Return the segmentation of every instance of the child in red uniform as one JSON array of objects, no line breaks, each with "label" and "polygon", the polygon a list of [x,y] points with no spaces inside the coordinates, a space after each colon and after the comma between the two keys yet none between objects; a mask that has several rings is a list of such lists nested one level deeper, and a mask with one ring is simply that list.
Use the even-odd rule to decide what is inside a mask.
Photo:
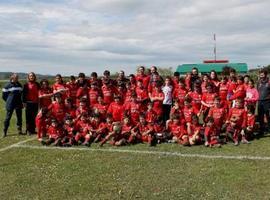
[{"label": "child in red uniform", "polygon": [[49,83],[48,80],[44,79],[40,81],[39,99],[39,107],[42,108],[48,108],[51,103],[52,103],[52,99],[51,99],[53,95],[52,89],[49,87]]},{"label": "child in red uniform", "polygon": [[72,117],[71,116],[67,116],[69,117],[66,117],[64,127],[64,131],[65,135],[63,139],[62,138],[62,142],[63,146],[69,147],[73,145],[75,140],[74,138],[76,134],[76,130],[75,123]]},{"label": "child in red uniform", "polygon": [[235,90],[233,92],[235,93],[228,99],[231,101],[236,100],[238,98],[242,98],[243,100],[246,96],[246,92],[244,82],[244,78],[242,76],[238,76],[237,79],[237,86]]},{"label": "child in red uniform", "polygon": [[36,125],[37,129],[37,137],[40,142],[44,136],[45,138],[47,131],[48,126],[49,128],[50,122],[50,113],[48,109],[49,108],[41,108],[35,120]]},{"label": "child in red uniform", "polygon": [[60,146],[62,145],[61,140],[62,142],[63,136],[64,136],[62,127],[60,126],[56,119],[51,119],[51,124],[48,129],[48,139],[42,139],[41,142],[43,145],[49,145],[53,143],[54,146]]},{"label": "child in red uniform", "polygon": [[125,104],[130,102],[131,101],[131,97],[134,92],[135,94],[135,88],[133,88],[132,89],[131,84],[132,83],[128,82],[126,84],[126,97],[124,102]]},{"label": "child in red uniform", "polygon": [[180,73],[178,72],[174,72],[174,74],[172,80],[172,85],[174,90],[176,90],[178,87],[179,82],[180,78]]},{"label": "child in red uniform", "polygon": [[183,115],[186,123],[189,125],[191,124],[192,120],[192,116],[195,115],[194,109],[193,108],[191,102],[192,101],[191,98],[187,97],[186,97],[184,101]]},{"label": "child in red uniform", "polygon": [[128,144],[128,140],[131,134],[131,133],[133,126],[130,121],[129,117],[125,116],[127,117],[124,117],[124,119],[122,123],[121,130],[121,134],[118,135],[118,137],[115,137],[115,144],[116,146],[120,146]]},{"label": "child in red uniform", "polygon": [[206,86],[207,92],[205,93],[203,93],[202,97],[202,101],[201,101],[203,108],[202,107],[203,113],[203,119],[205,120],[208,114],[210,108],[214,106],[214,99],[216,95],[216,93],[214,91],[213,85],[212,83],[208,83]]},{"label": "child in red uniform", "polygon": [[68,96],[72,99],[75,104],[76,102],[76,96],[78,88],[78,83],[77,85],[76,80],[74,76],[70,76],[70,81],[66,83],[66,86],[68,90]]},{"label": "child in red uniform", "polygon": [[[79,78],[77,82],[78,86],[77,92],[76,95],[77,100],[76,104],[79,105],[81,97],[82,98],[84,98],[88,100],[89,99],[88,94],[89,89],[88,86],[88,82],[85,77],[85,74],[83,73],[79,73]],[[87,102],[88,104],[88,101]]]},{"label": "child in red uniform", "polygon": [[187,91],[190,91],[191,89],[191,81],[192,75],[190,72],[186,74],[185,79],[185,84]]},{"label": "child in red uniform", "polygon": [[76,118],[76,108],[73,103],[73,99],[70,97],[68,97],[65,101],[65,107],[66,115],[73,117],[71,118]]},{"label": "child in red uniform", "polygon": [[80,101],[79,106],[76,111],[76,119],[79,119],[80,118],[82,113],[88,113],[88,114],[90,113],[89,109],[87,105],[87,99],[83,98],[81,98]]},{"label": "child in red uniform", "polygon": [[192,122],[190,126],[188,126],[187,130],[189,138],[189,144],[192,145],[201,144],[202,140],[201,132],[202,128],[201,124],[199,122],[199,118],[195,115],[193,115],[192,118]]},{"label": "child in red uniform", "polygon": [[228,86],[228,81],[226,76],[223,76],[221,79],[220,85],[219,88],[219,93],[218,93],[221,99],[221,101],[227,104],[228,102],[227,103],[228,90],[229,84]]},{"label": "child in red uniform", "polygon": [[120,122],[122,119],[125,109],[122,103],[121,102],[120,98],[119,96],[115,96],[114,98],[114,102],[111,103],[108,109],[108,112],[106,113],[111,113],[113,118],[114,122]]},{"label": "child in red uniform", "polygon": [[182,108],[184,104],[184,100],[188,93],[185,85],[185,81],[184,79],[180,79],[179,82],[178,88],[174,90],[173,95],[174,100],[178,100],[179,104],[180,107]]},{"label": "child in red uniform", "polygon": [[[202,78],[201,89],[201,90],[203,94],[207,92],[207,86],[210,82],[211,84],[210,79],[210,78],[208,74],[204,74]],[[214,85],[213,88],[214,90]]]},{"label": "child in red uniform", "polygon": [[[106,123],[102,122],[99,114],[94,114],[94,115],[91,121],[91,125],[92,127],[91,132],[93,137],[91,138],[94,139],[95,144],[96,143],[104,139],[107,133],[106,129],[107,129]],[[89,142],[92,143],[92,141]]]},{"label": "child in red uniform", "polygon": [[141,103],[138,102],[137,99],[136,93],[133,93],[131,97],[131,102],[125,104],[125,110],[131,118],[131,122],[134,126],[135,125],[139,122],[139,116],[142,111],[141,107]]},{"label": "child in red uniform", "polygon": [[137,98],[138,102],[140,102],[142,105],[142,109],[145,110],[146,110],[146,107],[149,99],[148,96],[147,88],[143,85],[143,83],[140,79],[138,80],[137,81],[137,86],[135,90],[136,94],[137,94]]},{"label": "child in red uniform", "polygon": [[154,123],[157,117],[157,115],[153,109],[153,102],[149,102],[147,105],[147,110],[145,114],[145,116],[147,123],[152,124]]},{"label": "child in red uniform", "polygon": [[157,143],[159,144],[163,142],[167,141],[168,135],[166,131],[166,125],[165,127],[163,119],[162,117],[158,117],[155,122],[153,127],[154,131],[155,134],[157,139]]},{"label": "child in red uniform", "polygon": [[[231,120],[231,119],[235,119],[236,122],[232,122],[237,124],[234,126],[233,127],[235,130],[233,137],[233,138],[235,145],[238,145],[241,137],[240,132],[244,129],[246,128],[247,120],[247,113],[244,107],[244,100],[241,98],[237,98],[235,104],[235,108],[230,108],[229,111],[227,123],[228,124],[232,123]],[[231,125],[232,127],[232,124]]]},{"label": "child in red uniform", "polygon": [[76,130],[78,131],[75,136],[75,141],[77,144],[81,144],[89,147],[91,145],[90,142],[92,135],[91,133],[92,127],[90,124],[87,113],[82,113],[76,124]]},{"label": "child in red uniform", "polygon": [[196,115],[200,114],[201,110],[201,101],[202,99],[201,86],[197,84],[194,84],[194,91],[189,92],[188,96],[192,99],[192,106],[194,110],[194,112]]},{"label": "child in red uniform", "polygon": [[115,86],[114,88],[108,80],[105,80],[103,85],[101,89],[102,90],[103,98],[105,99],[103,99],[106,104],[111,105],[109,104],[113,102],[114,95],[116,94],[116,91]]},{"label": "child in red uniform", "polygon": [[98,103],[97,99],[98,97],[99,95],[100,97],[101,91],[98,89],[97,82],[93,82],[92,81],[91,86],[88,92],[89,101],[89,105],[93,106],[94,105]]},{"label": "child in red uniform", "polygon": [[162,110],[163,112],[162,107],[164,98],[164,94],[161,89],[161,83],[159,82],[157,82],[152,92],[153,93],[149,93],[149,97],[151,102],[153,102],[153,109],[157,115],[157,117],[162,115]]},{"label": "child in red uniform", "polygon": [[101,121],[105,121],[106,120],[106,116],[108,107],[108,105],[104,103],[103,99],[101,95],[100,94],[97,98],[98,103],[94,104],[92,110],[93,108],[93,113],[98,114],[100,115]]},{"label": "child in red uniform", "polygon": [[115,123],[113,121],[112,115],[110,114],[108,114],[106,118],[106,122],[105,125],[106,127],[105,132],[105,136],[100,143],[100,147],[102,147],[106,142],[112,138],[114,133],[116,133],[113,130],[113,128]]},{"label": "child in red uniform", "polygon": [[53,101],[51,105],[50,104],[49,108],[51,111],[52,115],[58,122],[58,123],[62,124],[64,120],[66,113],[65,105],[63,100],[62,97],[61,93],[56,93],[54,96],[55,101]]},{"label": "child in red uniform", "polygon": [[208,117],[213,117],[215,126],[219,132],[219,134],[223,126],[226,122],[227,116],[227,111],[223,106],[222,108],[221,102],[221,98],[218,96],[217,95],[214,99],[214,107],[211,107],[208,114]]},{"label": "child in red uniform", "polygon": [[167,131],[170,133],[170,138],[172,138],[173,139],[168,142],[177,143],[179,143],[185,145],[183,146],[187,146],[189,145],[189,141],[187,132],[183,124],[180,123],[180,117],[177,115],[173,115],[172,118],[172,120],[168,120],[166,126]]},{"label": "child in red uniform", "polygon": [[241,131],[242,136],[242,140],[241,142],[245,144],[248,144],[250,139],[254,137],[253,133],[255,124],[255,107],[252,105],[247,105],[247,125],[245,129]]},{"label": "child in red uniform", "polygon": [[211,117],[208,118],[207,126],[205,128],[205,146],[208,147],[208,146],[211,147],[221,147],[221,145],[219,141],[219,135],[218,131],[215,126],[214,121],[215,120]]},{"label": "child in red uniform", "polygon": [[59,93],[61,93],[61,97],[64,101],[67,97],[68,92],[68,88],[66,88],[66,86],[63,80],[61,75],[59,74],[58,73],[55,77],[55,82],[52,86],[53,92],[54,94]]},{"label": "child in red uniform", "polygon": [[[139,134],[141,136],[141,140],[142,142],[146,142],[150,145],[148,146],[154,146],[156,143],[156,138],[154,132],[153,126],[147,123],[147,122],[144,115],[140,115],[139,120],[139,122],[134,130],[134,132],[138,132],[135,134]],[[133,135],[132,134],[129,140],[129,143],[134,143],[134,139],[135,139]]]}]

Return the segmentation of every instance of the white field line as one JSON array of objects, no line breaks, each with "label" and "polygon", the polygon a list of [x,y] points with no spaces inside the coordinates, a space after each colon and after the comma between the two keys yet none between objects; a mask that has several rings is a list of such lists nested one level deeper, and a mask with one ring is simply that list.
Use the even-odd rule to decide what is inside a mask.
[{"label": "white field line", "polygon": [[27,139],[14,144],[8,146],[0,149],[0,152],[2,152],[12,148],[18,145],[21,145],[28,142],[36,139],[36,137],[32,137],[32,138]]},{"label": "white field line", "polygon": [[154,151],[137,150],[117,149],[111,149],[113,148],[106,149],[98,148],[100,149],[94,148],[90,148],[84,147],[86,148],[74,147],[54,147],[40,146],[28,145],[16,144],[12,147],[19,148],[37,149],[46,150],[55,150],[74,151],[72,150],[79,151],[84,151],[103,152],[107,152],[124,153],[154,155],[169,156],[173,156],[190,158],[194,158],[215,159],[223,159],[244,160],[270,160],[270,157],[264,156],[256,156],[234,155],[236,156],[230,155],[214,155],[198,154],[194,154],[175,152]]}]

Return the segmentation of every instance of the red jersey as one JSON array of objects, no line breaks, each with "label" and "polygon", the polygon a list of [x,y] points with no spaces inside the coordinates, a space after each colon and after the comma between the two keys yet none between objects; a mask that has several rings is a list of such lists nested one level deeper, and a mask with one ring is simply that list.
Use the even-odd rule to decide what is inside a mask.
[{"label": "red jersey", "polygon": [[41,137],[46,135],[48,126],[49,126],[50,122],[50,120],[47,116],[43,117],[41,113],[39,112],[35,119],[35,123],[37,128],[37,134],[38,138],[42,138]]},{"label": "red jersey", "polygon": [[122,137],[123,135],[124,137],[127,136],[128,137],[130,135],[131,131],[131,129],[134,127],[130,124],[123,124],[121,130]]},{"label": "red jersey", "polygon": [[189,95],[191,97],[192,101],[192,106],[194,109],[194,113],[197,114],[198,114],[201,108],[201,106],[202,94],[194,91],[192,92],[190,92]]},{"label": "red jersey", "polygon": [[50,111],[51,109],[52,116],[56,118],[59,123],[62,123],[65,117],[66,111],[65,104],[63,103],[59,104],[58,102],[54,101],[49,107]]},{"label": "red jersey", "polygon": [[74,107],[70,107],[66,106],[65,109],[66,113],[74,119],[76,118],[76,108]]},{"label": "red jersey", "polygon": [[160,116],[162,115],[162,106],[164,98],[164,94],[161,90],[161,92],[153,91],[151,95],[151,97],[155,97],[162,98],[162,100],[157,100],[153,101],[153,109],[156,113],[159,117]]},{"label": "red jersey", "polygon": [[206,85],[209,83],[204,81],[201,83],[201,88],[202,94],[206,93],[207,92]]},{"label": "red jersey", "polygon": [[52,86],[53,92],[54,94],[59,92],[60,93],[62,94],[62,98],[64,101],[67,97],[67,91],[66,91],[67,89],[65,84],[64,83],[60,84],[62,83],[54,83]]},{"label": "red jersey", "polygon": [[131,96],[133,92],[134,94],[135,90],[130,89],[129,91],[128,89],[125,95],[125,99],[124,103],[127,103],[131,101]]},{"label": "red jersey", "polygon": [[65,124],[64,126],[64,130],[65,134],[68,138],[73,138],[74,136],[74,134],[76,131],[75,125],[72,124],[70,125]]},{"label": "red jersey", "polygon": [[71,82],[68,82],[66,85],[66,86],[68,89],[68,95],[71,99],[72,97],[73,102],[76,103],[76,98],[78,87],[77,83],[73,82],[75,83]]},{"label": "red jersey", "polygon": [[235,91],[234,93],[230,98],[230,100],[234,100],[238,98],[240,98],[244,99],[246,96],[246,92],[244,84],[241,84],[237,86]]},{"label": "red jersey", "polygon": [[182,88],[178,87],[178,88],[174,90],[173,94],[173,98],[178,100],[178,101],[181,107],[184,103],[184,101],[187,94],[187,90],[184,88]]},{"label": "red jersey", "polygon": [[255,115],[251,114],[247,114],[247,127],[254,127],[255,123]]},{"label": "red jersey", "polygon": [[243,108],[232,108],[230,109],[229,110],[228,119],[229,121],[232,117],[236,117],[238,119],[237,122],[237,126],[240,128],[245,128],[247,123],[247,113],[245,109]]},{"label": "red jersey", "polygon": [[80,100],[82,98],[84,98],[88,99],[88,87],[79,87],[76,94],[77,102],[78,105]]},{"label": "red jersey", "polygon": [[192,116],[195,115],[193,107],[188,108],[187,106],[184,106],[183,112],[184,118],[186,122],[192,122]]},{"label": "red jersey", "polygon": [[52,94],[52,92],[51,88],[43,89],[41,88],[39,91],[39,102],[40,108],[44,108],[46,107],[47,109],[52,102],[51,97],[42,97],[43,95],[47,95]]},{"label": "red jersey", "polygon": [[226,83],[227,84],[222,84],[221,82],[219,89],[219,95],[222,101],[223,99],[223,101],[226,100],[227,100],[228,90],[229,85]]},{"label": "red jersey", "polygon": [[130,102],[125,105],[125,110],[128,111],[129,115],[130,113],[131,120],[133,124],[137,124],[139,121],[139,116],[142,110],[141,109],[141,104],[137,102]]},{"label": "red jersey", "polygon": [[138,86],[135,90],[136,94],[137,94],[137,98],[139,101],[143,101],[149,98],[148,97],[147,89],[143,88],[138,88]]},{"label": "red jersey", "polygon": [[125,110],[123,105],[115,102],[112,102],[109,107],[108,109],[108,113],[111,113],[114,120],[115,121],[121,121],[123,116],[123,114]]},{"label": "red jersey", "polygon": [[145,114],[145,118],[148,123],[154,123],[157,117],[157,115],[154,110],[147,110]]},{"label": "red jersey", "polygon": [[39,86],[37,82],[27,82],[24,86],[24,91],[25,95],[24,98],[24,102],[28,102],[37,103],[39,102]]},{"label": "red jersey", "polygon": [[80,107],[76,109],[76,115],[77,117],[81,115],[83,113],[89,113],[89,110],[87,106],[83,106],[85,107],[80,106]]},{"label": "red jersey", "polygon": [[89,122],[90,121],[86,121],[78,120],[78,122],[76,124],[76,130],[79,130],[77,131],[83,134],[84,137],[86,134],[90,134],[89,133],[92,129],[92,127]]},{"label": "red jersey", "polygon": [[49,138],[58,139],[63,137],[63,130],[59,127],[55,127],[51,126],[48,128],[48,132]]},{"label": "red jersey", "polygon": [[149,84],[150,78],[150,76],[144,75],[136,75],[135,79],[137,80],[135,81],[141,80],[144,86],[147,88]]},{"label": "red jersey", "polygon": [[100,115],[101,119],[105,120],[106,118],[107,111],[108,107],[108,105],[104,104],[100,104],[98,103],[93,105],[93,109],[96,109]]},{"label": "red jersey", "polygon": [[225,108],[223,107],[219,108],[215,107],[211,107],[208,114],[208,117],[213,117],[215,126],[220,129],[225,122],[227,118],[227,112]]},{"label": "red jersey", "polygon": [[145,123],[147,124],[142,124],[140,123],[137,125],[138,127],[139,132],[142,136],[142,140],[143,142],[147,142],[148,140],[148,133],[147,135],[143,135],[145,132],[150,131],[150,134],[153,130],[153,127],[149,124]]},{"label": "red jersey", "polygon": [[214,99],[216,95],[216,93],[212,93],[206,92],[207,93],[203,93],[202,97],[202,101],[204,101],[204,103],[212,105],[214,104]]},{"label": "red jersey", "polygon": [[97,100],[98,97],[101,93],[98,89],[94,89],[90,88],[88,93],[89,101],[89,105],[93,106],[94,105],[98,103]]},{"label": "red jersey", "polygon": [[180,124],[169,123],[168,128],[169,130],[168,131],[174,136],[178,138],[182,138],[183,135],[187,135],[187,132],[184,126]]},{"label": "red jersey", "polygon": [[163,124],[159,124],[155,123],[153,127],[155,133],[164,133],[166,130],[166,128]]},{"label": "red jersey", "polygon": [[198,132],[200,136],[200,132],[202,128],[203,127],[199,124],[194,125],[196,124],[191,124],[190,129],[191,127],[191,134],[190,132],[189,137],[191,137],[196,133],[197,134]]},{"label": "red jersey", "polygon": [[104,85],[102,87],[102,92],[104,100],[104,104],[105,103],[109,105],[112,101],[113,103],[114,96],[116,93],[115,87],[114,89],[112,86],[108,86]]}]

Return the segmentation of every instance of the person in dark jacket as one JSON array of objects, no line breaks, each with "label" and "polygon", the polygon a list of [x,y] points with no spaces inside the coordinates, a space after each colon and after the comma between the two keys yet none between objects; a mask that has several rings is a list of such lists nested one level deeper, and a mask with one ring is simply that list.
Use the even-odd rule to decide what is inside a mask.
[{"label": "person in dark jacket", "polygon": [[36,77],[35,73],[32,72],[28,74],[28,82],[24,85],[23,90],[23,102],[25,106],[26,122],[26,133],[28,133],[30,135],[35,133],[36,126],[35,123],[35,119],[37,115],[38,111],[39,99],[39,91],[40,87],[38,82],[36,82]]},{"label": "person in dark jacket", "polygon": [[15,109],[16,113],[17,119],[17,129],[19,134],[22,134],[22,110],[23,106],[22,101],[22,90],[23,90],[22,86],[19,82],[18,79],[18,75],[14,73],[15,74],[12,74],[10,78],[10,82],[6,84],[2,90],[2,97],[3,99],[6,103],[6,118],[5,116],[4,124],[3,137],[7,137],[7,132],[10,124],[10,120]]},{"label": "person in dark jacket", "polygon": [[270,115],[269,111],[270,107],[270,81],[268,77],[268,73],[267,71],[263,69],[264,70],[260,70],[259,75],[259,80],[257,85],[258,93],[259,91],[258,108],[258,119],[260,126],[260,130],[259,134],[262,135],[265,133],[266,129],[265,128],[264,117],[266,114],[268,125],[268,130],[270,127]]}]

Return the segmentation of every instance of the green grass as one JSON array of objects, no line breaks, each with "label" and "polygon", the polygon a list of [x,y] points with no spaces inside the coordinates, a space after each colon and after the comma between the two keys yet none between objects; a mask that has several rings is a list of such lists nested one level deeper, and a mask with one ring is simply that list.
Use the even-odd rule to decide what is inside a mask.
[{"label": "green grass", "polygon": [[[270,195],[270,161],[258,160],[243,160],[192,158],[160,155],[91,151],[83,151],[75,150],[67,151],[56,149],[46,150],[42,149],[12,148],[0,153],[0,199],[269,199]],[[254,141],[249,145],[241,145],[237,147],[228,144],[219,149],[212,149],[201,146],[191,147],[184,147],[174,144],[163,144],[156,147],[149,147],[143,144],[119,148],[121,149],[176,152],[193,154],[218,155],[233,155],[270,156],[270,137]],[[28,136],[17,136],[15,126],[12,126],[9,132],[9,136],[0,140],[0,149],[29,138]],[[0,128],[3,128],[4,111],[3,102],[0,102]],[[37,141],[31,141],[27,145],[41,146]],[[115,148],[105,144],[104,149]],[[99,148],[96,144],[90,148]],[[11,124],[15,124],[14,117]]]}]

